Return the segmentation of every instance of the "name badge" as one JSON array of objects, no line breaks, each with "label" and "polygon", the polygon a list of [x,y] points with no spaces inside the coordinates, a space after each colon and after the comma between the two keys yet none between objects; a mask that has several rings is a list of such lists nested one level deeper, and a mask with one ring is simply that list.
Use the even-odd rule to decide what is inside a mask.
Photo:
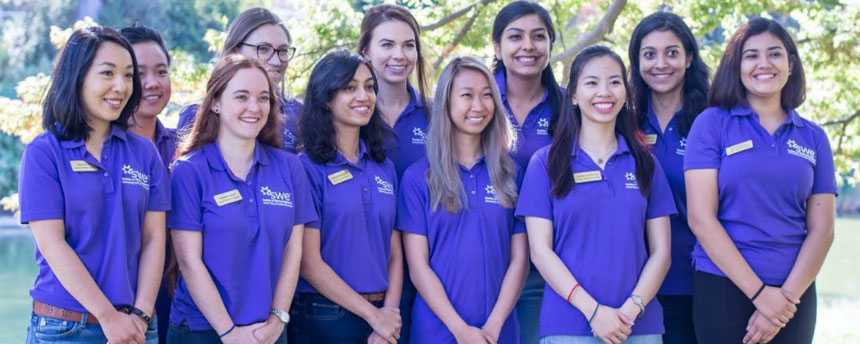
[{"label": "name badge", "polygon": [[743,142],[730,146],[726,148],[726,152],[727,156],[729,156],[749,149],[753,148],[753,142],[752,140],[748,140]]},{"label": "name badge", "polygon": [[345,169],[338,172],[328,175],[327,177],[333,185],[336,185],[345,181],[347,181],[353,178],[352,174],[347,170]]},{"label": "name badge", "polygon": [[647,134],[646,136],[645,134],[645,139],[646,143],[650,145],[654,145],[657,141],[657,135],[655,134]]},{"label": "name badge", "polygon": [[237,202],[242,200],[242,196],[238,190],[236,189],[230,191],[218,194],[214,196],[214,200],[219,207],[228,204]]},{"label": "name badge", "polygon": [[71,167],[74,172],[97,172],[98,168],[83,160],[71,160],[70,163]]},{"label": "name badge", "polygon": [[596,170],[594,171],[574,173],[574,183],[584,183],[602,180],[602,176],[600,171]]}]

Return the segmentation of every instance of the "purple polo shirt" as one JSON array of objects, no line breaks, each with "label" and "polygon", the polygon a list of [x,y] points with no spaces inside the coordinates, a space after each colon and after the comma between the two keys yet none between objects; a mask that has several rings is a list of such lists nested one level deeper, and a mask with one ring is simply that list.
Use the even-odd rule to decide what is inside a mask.
[{"label": "purple polo shirt", "polygon": [[[759,123],[759,116],[749,107],[737,106],[732,108],[708,108],[696,119],[689,135],[684,164],[685,170],[698,169],[718,169],[719,220],[747,263],[766,284],[779,286],[783,284],[793,266],[806,235],[806,201],[811,194],[837,193],[832,152],[826,133],[817,125],[799,116],[795,110],[789,110],[787,120],[771,135]],[[725,276],[710,259],[702,247],[697,244],[692,254],[696,270]]]},{"label": "purple polo shirt", "polygon": [[651,106],[651,101],[649,95],[646,111],[647,121],[642,129],[649,141],[654,143],[651,147],[651,151],[664,171],[670,187],[678,214],[670,218],[671,228],[671,264],[667,275],[658,293],[662,295],[693,295],[693,267],[691,254],[696,242],[696,238],[689,227],[687,221],[685,181],[683,171],[683,163],[686,146],[687,138],[682,136],[679,129],[679,113],[675,114],[666,127],[665,132],[661,132],[657,117]]},{"label": "purple polo shirt", "polygon": [[[635,287],[648,256],[645,227],[646,220],[675,214],[671,190],[659,164],[655,164],[649,198],[641,195],[635,173],[635,161],[622,135],[617,135],[618,149],[609,159],[602,171],[583,150],[577,148],[572,155],[573,174],[598,171],[600,180],[576,183],[564,198],[548,197],[551,185],[547,170],[550,145],[541,149],[531,158],[521,190],[516,213],[517,217],[538,217],[553,221],[553,250],[581,285],[601,304],[616,308],[622,306]],[[563,335],[591,335],[589,324],[584,315],[546,284],[540,318],[540,336]],[[633,335],[663,333],[662,309],[656,298],[646,306],[644,314],[635,321]]]},{"label": "purple polo shirt", "polygon": [[[526,232],[522,222],[514,220],[514,208],[505,208],[500,205],[491,182],[487,165],[482,159],[470,169],[460,166],[459,176],[466,194],[467,204],[458,213],[450,213],[441,205],[435,210],[431,209],[430,196],[426,177],[429,166],[427,159],[423,158],[408,168],[402,178],[398,206],[397,228],[402,231],[427,237],[429,245],[429,265],[440,280],[451,303],[461,318],[471,326],[480,327],[484,325],[498,299],[504,277],[511,259],[510,248],[513,235]],[[410,337],[414,343],[455,343],[454,335],[434,313],[419,294],[415,299]],[[519,335],[516,313],[512,312],[505,322],[498,343],[518,343]]]},{"label": "purple polo shirt", "polygon": [[393,162],[398,178],[403,175],[404,171],[413,163],[426,155],[426,139],[428,124],[428,120],[423,103],[418,94],[412,86],[406,86],[410,95],[410,102],[397,118],[393,128],[389,127],[393,134],[385,138],[384,146],[386,151],[386,156]]},{"label": "purple polo shirt", "polygon": [[178,140],[177,130],[164,127],[160,120],[156,119],[155,144],[163,163],[167,167],[169,167],[175,157],[175,153],[177,148]]},{"label": "purple polo shirt", "polygon": [[[168,216],[167,226],[172,230],[202,231],[202,258],[233,322],[241,326],[263,321],[268,317],[283,262],[283,253],[292,233],[292,226],[317,220],[302,165],[297,157],[291,153],[258,142],[254,154],[254,161],[244,181],[237,178],[229,169],[215,142],[204,145],[201,149],[187,153],[175,162],[172,173],[173,209]],[[173,324],[187,323],[192,330],[208,330],[212,328],[191,297],[185,280],[180,276],[171,307],[170,320]]]},{"label": "purple polo shirt", "polygon": [[[40,220],[59,219],[64,221],[66,241],[79,258],[101,291],[113,305],[133,305],[135,301],[144,217],[147,211],[166,211],[170,209],[170,188],[166,170],[152,142],[114,125],[104,143],[100,161],[89,153],[83,140],[60,141],[52,133],[44,133],[36,137],[26,148],[22,158],[19,177],[19,198],[22,224]],[[88,312],[62,285],[37,247],[35,256],[39,271],[30,294],[35,300],[63,308],[81,312]]]},{"label": "purple polo shirt", "polygon": [[514,115],[506,96],[507,87],[506,82],[506,76],[504,72],[495,73],[495,80],[499,89],[502,101],[505,107],[505,111],[513,127],[517,133],[517,140],[514,150],[510,153],[514,160],[521,168],[525,169],[529,163],[531,156],[539,149],[550,144],[553,140],[548,131],[553,111],[548,100],[548,90],[545,91],[540,102],[535,107],[530,110],[525,119],[524,123],[520,124]]},{"label": "purple polo shirt", "polygon": [[[279,99],[279,108],[282,122],[281,127],[284,149],[292,153],[296,153],[301,144],[298,138],[298,120],[303,106],[301,102],[294,98],[287,98],[280,94]],[[199,104],[191,104],[182,109],[179,115],[180,117],[177,125],[177,129],[182,136],[189,131],[195,119]]]},{"label": "purple polo shirt", "polygon": [[[323,260],[355,291],[361,293],[373,293],[385,291],[388,287],[388,265],[391,237],[395,219],[397,178],[393,163],[387,159],[381,164],[372,160],[363,141],[360,145],[359,161],[354,165],[338,153],[334,161],[322,164],[317,163],[304,153],[299,156],[303,163],[308,176],[311,192],[320,220],[306,224],[310,230],[320,230],[320,252]],[[297,292],[314,293],[318,292],[307,282],[300,277],[297,288]]]}]

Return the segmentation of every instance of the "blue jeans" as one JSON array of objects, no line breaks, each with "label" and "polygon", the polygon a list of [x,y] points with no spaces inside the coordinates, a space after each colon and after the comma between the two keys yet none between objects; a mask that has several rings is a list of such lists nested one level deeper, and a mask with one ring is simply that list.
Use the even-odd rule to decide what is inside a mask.
[{"label": "blue jeans", "polygon": [[[217,332],[214,330],[191,330],[187,324],[184,321],[182,324],[178,325],[171,323],[167,331],[167,343],[172,344],[218,344],[222,343]],[[277,344],[287,344],[287,340],[286,331],[274,342]]]},{"label": "blue jeans", "polygon": [[540,324],[539,319],[545,284],[544,280],[535,267],[531,266],[529,273],[523,287],[522,292],[516,304],[515,309],[519,321],[520,329],[520,340],[521,344],[537,344],[539,339],[538,333]]},{"label": "blue jeans", "polygon": [[[364,344],[373,330],[365,320],[319,294],[298,294],[294,299],[290,312],[291,320],[288,328],[290,344]],[[384,302],[371,302],[377,307],[381,307]]]},{"label": "blue jeans", "polygon": [[[101,344],[106,343],[107,339],[100,325],[92,324],[87,323],[88,314],[84,314],[80,322],[74,322],[32,314],[26,341],[27,344],[40,344],[44,343],[59,344]],[[158,344],[157,324],[157,320],[154,319],[145,333],[146,344]]]},{"label": "blue jeans", "polygon": [[[548,336],[540,339],[540,344],[603,344],[603,341],[593,336],[578,336],[557,335],[553,336]],[[650,334],[646,335],[635,335],[631,336],[621,344],[662,344],[662,335],[658,334]]]}]

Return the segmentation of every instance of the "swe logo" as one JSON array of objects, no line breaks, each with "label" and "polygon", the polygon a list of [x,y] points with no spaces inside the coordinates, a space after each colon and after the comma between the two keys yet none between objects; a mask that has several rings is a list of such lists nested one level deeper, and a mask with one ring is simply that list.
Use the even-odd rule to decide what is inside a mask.
[{"label": "swe logo", "polygon": [[262,203],[265,205],[269,205],[286,207],[293,208],[293,203],[291,199],[291,194],[287,192],[277,192],[273,191],[267,186],[262,186],[260,189],[260,193],[262,196]]},{"label": "swe logo", "polygon": [[685,155],[685,151],[687,142],[687,138],[683,137],[679,140],[679,148],[676,149],[676,154],[679,155]]},{"label": "swe logo", "polygon": [[426,142],[426,133],[424,133],[422,129],[418,127],[414,127],[413,132],[412,144],[417,144],[424,145]]},{"label": "swe logo", "polygon": [[283,143],[287,146],[292,147],[295,145],[296,141],[296,135],[291,131],[287,129],[284,129],[284,136],[285,142]]},{"label": "swe logo", "polygon": [[484,199],[485,203],[496,204],[500,204],[500,202],[496,196],[494,186],[490,185],[486,185],[485,188],[485,192],[486,194]]},{"label": "swe logo", "polygon": [[800,157],[809,161],[814,164],[816,163],[816,152],[812,149],[802,146],[796,143],[796,141],[789,139],[787,142],[787,153],[793,155]]},{"label": "swe logo", "polygon": [[394,189],[393,184],[389,182],[384,180],[378,176],[375,176],[375,180],[377,184],[378,192],[383,194],[394,195]]},{"label": "swe logo", "polygon": [[624,178],[625,176],[625,188],[628,189],[639,189],[639,187],[637,179],[634,173],[632,172],[626,172]]},{"label": "swe logo", "polygon": [[538,135],[550,135],[548,134],[549,120],[546,118],[540,118],[537,123],[538,127],[536,131]]},{"label": "swe logo", "polygon": [[131,165],[123,164],[123,175],[121,179],[121,183],[126,184],[132,185],[136,185],[140,186],[146,190],[150,190],[149,181],[149,176],[139,171],[134,169]]}]

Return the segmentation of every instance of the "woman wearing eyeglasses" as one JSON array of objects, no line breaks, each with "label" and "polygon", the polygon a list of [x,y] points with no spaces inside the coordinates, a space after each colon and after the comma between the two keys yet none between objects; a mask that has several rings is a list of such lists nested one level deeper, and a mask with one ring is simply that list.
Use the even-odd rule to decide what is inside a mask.
[{"label": "woman wearing eyeglasses", "polygon": [[[284,90],[284,75],[289,62],[294,55],[296,50],[292,45],[292,38],[285,25],[277,15],[264,8],[253,8],[245,11],[235,18],[229,27],[222,54],[238,53],[250,58],[256,58],[262,63],[270,77],[278,87],[279,112],[282,122],[283,148],[291,152],[296,152],[299,146],[298,141],[297,120],[303,104],[296,99],[285,95]],[[190,131],[190,127],[193,123],[198,111],[199,104],[192,104],[181,111],[177,127],[182,134]]]}]

